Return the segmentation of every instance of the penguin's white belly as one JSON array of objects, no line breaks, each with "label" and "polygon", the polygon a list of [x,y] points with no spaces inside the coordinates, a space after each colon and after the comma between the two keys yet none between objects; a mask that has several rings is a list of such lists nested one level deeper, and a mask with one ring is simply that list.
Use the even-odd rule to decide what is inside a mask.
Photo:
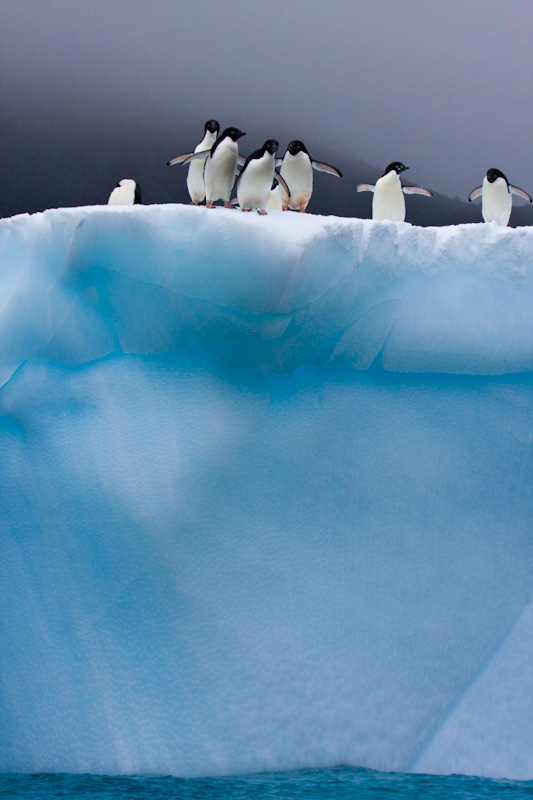
[{"label": "penguin's white belly", "polygon": [[288,205],[289,209],[298,210],[301,208],[305,209],[309,202],[313,191],[313,170],[308,157],[301,154],[291,157],[289,153],[284,159],[281,168],[280,173],[288,185],[291,194],[289,199],[284,189],[281,189],[282,197],[283,202]]},{"label": "penguin's white belly", "polygon": [[205,190],[204,175],[205,159],[192,161],[188,169],[187,182],[187,186],[189,194],[193,203],[197,204],[202,202],[205,197]]},{"label": "penguin's white belly", "polygon": [[270,191],[269,195],[269,199],[266,208],[268,210],[282,210],[281,187],[282,186],[278,185]]},{"label": "penguin's white belly", "polygon": [[[205,188],[204,171],[206,159],[191,161],[188,171],[187,180],[187,187],[192,202],[196,204],[201,203],[205,198]],[[195,149],[195,153],[210,149],[216,140],[216,134],[207,132],[203,140],[199,143]]]},{"label": "penguin's white belly", "polygon": [[405,220],[405,201],[400,181],[396,178],[395,183],[385,182],[382,177],[376,184],[373,196],[372,214],[373,220],[386,220],[396,222]]},{"label": "penguin's white belly", "polygon": [[506,227],[508,224],[512,207],[512,197],[507,187],[507,183],[500,177],[492,184],[485,178],[483,183],[482,200],[482,215],[485,222],[488,223],[495,221],[499,226]]},{"label": "penguin's white belly", "polygon": [[205,166],[204,174],[206,201],[209,203],[213,203],[218,200],[229,202],[235,178],[238,155],[238,149],[233,141],[230,145],[223,142],[217,148],[213,157],[208,157]]},{"label": "penguin's white belly", "polygon": [[134,189],[128,186],[119,186],[112,191],[108,201],[108,205],[130,205],[134,204]]},{"label": "penguin's white belly", "polygon": [[241,208],[265,210],[268,203],[269,197],[274,175],[274,162],[271,157],[267,159],[262,158],[249,162],[239,181],[237,188],[237,197]]}]

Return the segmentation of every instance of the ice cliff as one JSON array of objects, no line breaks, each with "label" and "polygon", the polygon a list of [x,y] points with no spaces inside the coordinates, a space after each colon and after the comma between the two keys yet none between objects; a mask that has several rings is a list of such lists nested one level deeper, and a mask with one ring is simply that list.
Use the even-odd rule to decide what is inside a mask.
[{"label": "ice cliff", "polygon": [[533,778],[533,374],[533,228],[504,229],[482,224],[442,228],[276,213],[266,216],[172,205],[65,209],[0,222],[0,771],[215,774],[347,763],[375,768]]}]

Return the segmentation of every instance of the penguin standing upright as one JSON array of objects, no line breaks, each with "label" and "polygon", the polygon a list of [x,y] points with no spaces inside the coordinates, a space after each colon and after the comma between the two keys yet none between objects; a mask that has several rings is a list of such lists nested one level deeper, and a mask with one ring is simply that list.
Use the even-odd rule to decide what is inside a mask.
[{"label": "penguin standing upright", "polygon": [[[187,177],[187,187],[193,204],[201,203],[205,198],[205,191],[204,172],[205,160],[199,159],[190,164]],[[216,140],[219,130],[219,123],[215,120],[209,120],[205,123],[204,130],[204,137],[195,149],[194,153],[205,151],[210,149]]]},{"label": "penguin standing upright", "polygon": [[299,140],[294,140],[289,143],[283,160],[276,163],[281,165],[280,173],[288,185],[290,192],[290,198],[287,192],[281,189],[283,210],[295,210],[305,212],[313,191],[313,169],[342,177],[342,173],[336,168],[323,162],[312,160],[303,142]]},{"label": "penguin standing upright", "polygon": [[372,220],[386,220],[394,222],[404,221],[406,212],[404,194],[416,194],[431,197],[432,193],[428,190],[420,187],[404,187],[401,182],[400,174],[409,168],[400,162],[392,162],[386,168],[383,174],[374,185],[368,184],[358,184],[357,192],[370,191],[374,193],[372,208]]},{"label": "penguin standing upright", "polygon": [[267,210],[282,211],[283,209],[282,201],[281,196],[281,188],[279,183],[275,178],[274,185],[270,192],[269,199],[266,208]]},{"label": "penguin standing upright", "polygon": [[253,152],[247,159],[236,183],[238,203],[243,211],[249,211],[255,208],[261,214],[265,214],[267,205],[269,201],[274,175],[290,197],[290,192],[284,180],[275,170],[275,155],[279,146],[278,140],[270,139],[265,142],[261,148]]},{"label": "penguin standing upright", "polygon": [[126,205],[141,204],[142,202],[140,186],[132,179],[122,179],[113,190],[110,195],[108,201],[108,205]]},{"label": "penguin standing upright", "polygon": [[469,202],[482,196],[482,215],[485,223],[495,221],[499,226],[506,227],[509,221],[512,207],[512,193],[532,203],[532,197],[521,189],[510,184],[504,174],[499,169],[491,168],[487,172],[482,185],[471,192],[468,198]]},{"label": "penguin standing upright", "polygon": [[[190,163],[187,178],[187,186],[192,204],[200,204],[205,198],[205,190],[204,173],[205,161],[210,150],[216,140],[219,130],[219,123],[215,120],[208,120],[204,126],[204,137],[195,149],[193,154],[204,153],[204,156],[196,159]],[[193,153],[187,153],[178,156],[168,161],[167,166],[184,163]]]},{"label": "penguin standing upright", "polygon": [[197,160],[205,160],[204,176],[206,195],[206,207],[213,208],[216,200],[223,200],[225,207],[231,208],[230,198],[236,175],[237,163],[245,161],[239,158],[237,140],[246,133],[232,127],[226,129],[218,137],[209,151],[199,151],[192,154],[185,154],[172,159],[168,164],[181,164],[185,165]]}]

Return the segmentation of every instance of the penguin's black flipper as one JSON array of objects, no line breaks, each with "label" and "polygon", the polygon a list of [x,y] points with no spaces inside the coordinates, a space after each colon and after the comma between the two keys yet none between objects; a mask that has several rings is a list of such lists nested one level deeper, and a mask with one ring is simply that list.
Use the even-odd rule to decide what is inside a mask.
[{"label": "penguin's black flipper", "polygon": [[194,153],[188,153],[180,155],[174,158],[167,162],[167,166],[171,166],[176,164],[180,164],[184,165],[198,159],[205,159],[211,152],[209,148],[208,150],[201,151]]},{"label": "penguin's black flipper", "polygon": [[275,171],[275,178],[278,182],[283,188],[286,192],[289,197],[291,196],[291,193],[288,185],[284,179],[281,175],[276,169]]},{"label": "penguin's black flipper", "polygon": [[468,197],[468,201],[470,202],[480,197],[481,197],[483,188],[482,186],[479,186],[470,193]]},{"label": "penguin's black flipper", "polygon": [[516,195],[529,202],[533,202],[532,198],[528,193],[516,186],[509,184],[509,190],[511,193]]},{"label": "penguin's black flipper", "polygon": [[405,195],[420,195],[428,197],[432,197],[433,196],[432,192],[428,190],[421,187],[411,186],[402,186],[402,189]]},{"label": "penguin's black flipper", "polygon": [[311,162],[314,169],[318,171],[325,172],[332,174],[338,177],[342,178],[342,173],[336,168],[326,163],[318,161],[312,160]]}]

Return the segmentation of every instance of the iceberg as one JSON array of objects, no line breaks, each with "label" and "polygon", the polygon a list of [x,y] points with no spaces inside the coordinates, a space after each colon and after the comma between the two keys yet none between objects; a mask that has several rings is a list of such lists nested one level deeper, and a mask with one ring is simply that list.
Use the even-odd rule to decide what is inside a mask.
[{"label": "iceberg", "polygon": [[162,205],[61,209],[0,220],[0,771],[129,774],[215,775],[347,764],[392,771],[422,771],[533,779],[533,700],[533,229],[481,224],[426,229],[400,223],[271,212],[265,217],[223,209]]}]

